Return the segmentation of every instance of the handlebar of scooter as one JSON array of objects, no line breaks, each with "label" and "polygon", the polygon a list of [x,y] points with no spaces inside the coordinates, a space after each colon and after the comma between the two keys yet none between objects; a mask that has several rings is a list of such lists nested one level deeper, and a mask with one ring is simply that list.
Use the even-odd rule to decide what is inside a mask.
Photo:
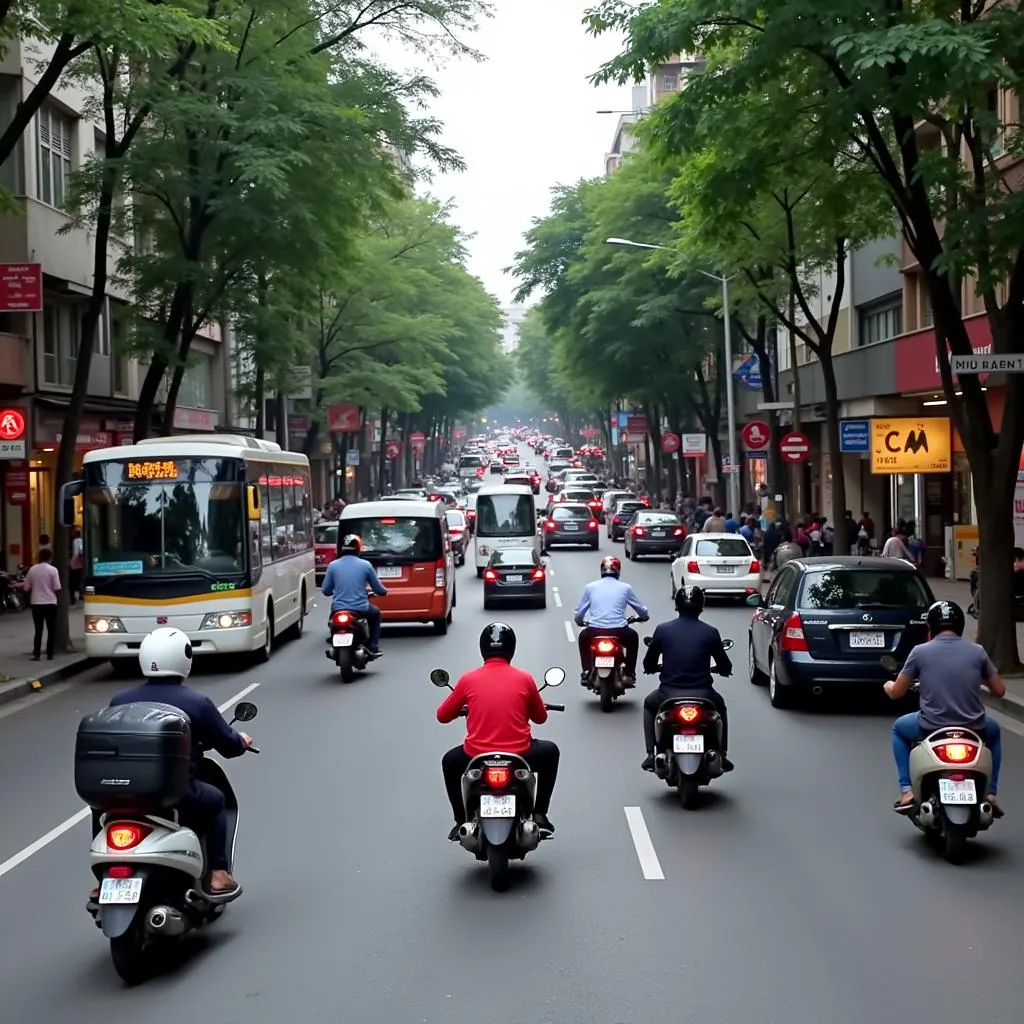
[{"label": "handlebar of scooter", "polygon": [[545,708],[549,711],[562,712],[566,709],[564,704],[551,704],[545,703]]}]

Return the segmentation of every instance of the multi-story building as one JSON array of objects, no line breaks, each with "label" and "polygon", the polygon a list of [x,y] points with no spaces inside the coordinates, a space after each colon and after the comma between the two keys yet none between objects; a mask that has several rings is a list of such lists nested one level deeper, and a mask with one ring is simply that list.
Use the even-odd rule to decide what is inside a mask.
[{"label": "multi-story building", "polygon": [[518,346],[518,338],[521,325],[528,311],[528,307],[521,305],[513,305],[502,309],[503,318],[501,350],[507,354],[513,354]]},{"label": "multi-story building", "polygon": [[[0,186],[13,196],[19,212],[0,220],[0,429],[23,423],[21,436],[0,438],[0,568],[32,559],[40,535],[53,533],[56,452],[77,366],[81,314],[93,287],[93,240],[89,230],[72,226],[65,205],[72,177],[105,145],[103,131],[90,115],[90,94],[80,78],[63,76],[9,158],[0,168]],[[127,312],[130,296],[111,279],[92,361],[88,391],[76,445],[79,467],[82,453],[130,438],[142,369],[127,353]],[[192,344],[193,355],[180,392],[173,430],[211,430],[218,425],[226,391],[219,367],[224,350],[217,330],[208,330]],[[9,123],[15,108],[36,81],[46,47],[31,40],[12,40],[0,57],[0,127]],[[113,237],[107,250],[108,269],[113,272],[120,254],[133,242]]]}]

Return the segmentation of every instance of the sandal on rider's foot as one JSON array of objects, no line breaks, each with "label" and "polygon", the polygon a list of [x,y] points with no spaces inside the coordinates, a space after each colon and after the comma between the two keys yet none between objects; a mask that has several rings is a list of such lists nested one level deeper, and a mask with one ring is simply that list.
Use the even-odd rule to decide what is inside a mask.
[{"label": "sandal on rider's foot", "polygon": [[554,834],[555,828],[546,814],[534,813],[534,821],[541,833],[546,833],[549,835]]},{"label": "sandal on rider's foot", "polygon": [[902,797],[894,803],[893,808],[895,812],[904,815],[911,814],[916,808],[916,802],[912,797],[908,800]]},{"label": "sandal on rider's foot", "polygon": [[648,754],[642,762],[641,767],[643,771],[653,772],[655,768],[655,758],[654,754]]},{"label": "sandal on rider's foot", "polygon": [[986,800],[991,806],[994,819],[1002,818],[1005,813],[993,795],[986,796]]}]

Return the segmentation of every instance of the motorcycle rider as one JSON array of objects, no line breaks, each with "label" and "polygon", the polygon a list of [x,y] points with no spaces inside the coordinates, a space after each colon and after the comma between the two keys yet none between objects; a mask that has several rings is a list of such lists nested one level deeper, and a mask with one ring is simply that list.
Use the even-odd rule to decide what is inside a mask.
[{"label": "motorcycle rider", "polygon": [[[196,778],[204,749],[212,749],[225,758],[239,757],[253,744],[252,740],[245,732],[237,732],[229,726],[209,697],[185,686],[192,666],[192,646],[185,632],[172,627],[159,627],[148,634],[140,644],[139,659],[145,682],[115,695],[110,702],[111,707],[139,702],[164,704],[181,710],[190,720],[192,747],[191,779],[188,792],[177,807],[183,822],[194,822],[205,837],[210,873],[204,889],[209,896],[224,897],[238,892],[240,887],[229,872],[228,839],[228,818],[224,793],[220,789]],[[99,833],[99,813],[93,812],[93,837]],[[94,900],[99,896],[97,888],[90,897]]]},{"label": "motorcycle rider", "polygon": [[644,673],[651,674],[658,672],[659,656],[662,662],[659,688],[648,694],[643,703],[643,724],[646,755],[641,767],[646,771],[653,771],[655,762],[655,719],[661,704],[670,699],[682,697],[698,697],[711,700],[719,711],[722,722],[722,771],[733,771],[734,765],[728,758],[728,720],[725,699],[714,689],[711,667],[712,659],[720,675],[727,678],[732,672],[732,664],[725,651],[718,629],[699,619],[705,605],[705,593],[697,586],[685,586],[677,590],[675,601],[678,618],[659,624],[653,634],[643,662]]},{"label": "motorcycle rider", "polygon": [[578,645],[581,664],[581,682],[586,685],[593,667],[592,641],[599,636],[615,637],[622,643],[626,656],[624,682],[626,686],[634,686],[639,646],[639,635],[626,622],[628,607],[635,609],[640,622],[649,621],[649,610],[639,599],[630,585],[620,581],[621,561],[617,556],[605,556],[600,562],[600,578],[587,585],[574,612],[575,623],[582,628],[578,638]]},{"label": "motorcycle rider", "polygon": [[992,758],[992,775],[986,800],[992,804],[994,817],[1003,817],[1003,812],[996,801],[1001,762],[1001,732],[998,722],[988,717],[981,696],[982,686],[998,698],[1005,696],[1006,686],[983,647],[963,637],[966,617],[959,605],[951,601],[937,601],[926,612],[930,641],[914,647],[896,678],[883,684],[886,694],[895,701],[904,697],[915,681],[920,685],[920,711],[898,717],[892,726],[892,748],[899,776],[900,796],[893,808],[899,813],[908,814],[915,808],[910,777],[910,755],[912,746],[926,735],[944,727],[961,727],[976,731],[990,750]]},{"label": "motorcycle rider", "polygon": [[332,598],[331,613],[339,611],[350,611],[365,618],[369,625],[368,651],[373,660],[382,656],[379,648],[382,618],[380,610],[369,601],[367,594],[368,587],[378,596],[384,597],[389,593],[379,580],[371,563],[360,557],[363,547],[361,539],[357,535],[349,534],[343,538],[339,556],[328,565],[321,589],[323,594]]},{"label": "motorcycle rider", "polygon": [[493,621],[480,633],[479,648],[485,664],[464,674],[436,711],[440,724],[452,723],[464,709],[467,713],[467,734],[463,743],[444,754],[440,764],[455,823],[448,836],[450,841],[458,841],[458,829],[466,820],[461,788],[461,779],[472,757],[498,750],[523,756],[538,776],[534,820],[541,832],[554,833],[554,827],[547,815],[558,769],[560,753],[555,742],[532,738],[530,723],[543,724],[549,716],[536,683],[530,674],[510,665],[516,649],[516,635],[509,625]]}]

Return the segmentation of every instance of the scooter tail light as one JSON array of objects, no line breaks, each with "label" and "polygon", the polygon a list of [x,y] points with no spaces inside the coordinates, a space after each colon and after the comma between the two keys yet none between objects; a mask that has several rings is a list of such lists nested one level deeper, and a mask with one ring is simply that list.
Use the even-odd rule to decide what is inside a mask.
[{"label": "scooter tail light", "polygon": [[972,743],[956,742],[936,745],[933,749],[939,759],[945,763],[952,764],[965,764],[974,760],[978,752],[978,746]]},{"label": "scooter tail light", "polygon": [[508,766],[502,767],[490,766],[486,768],[484,775],[484,780],[489,787],[498,789],[505,788],[509,784],[512,774],[511,770]]},{"label": "scooter tail light", "polygon": [[701,721],[702,716],[702,711],[698,706],[692,705],[682,705],[677,708],[676,715],[679,721],[689,724]]},{"label": "scooter tail light", "polygon": [[599,639],[593,644],[594,648],[598,653],[605,654],[610,654],[616,650],[617,644],[615,640],[607,639]]},{"label": "scooter tail light", "polygon": [[341,611],[333,613],[332,617],[332,621],[334,625],[341,626],[350,626],[354,621],[354,616],[350,613],[346,611]]},{"label": "scooter tail light", "polygon": [[799,613],[793,613],[784,624],[780,636],[780,649],[785,652],[808,652],[809,648]]},{"label": "scooter tail light", "polygon": [[118,879],[129,878],[133,877],[135,873],[134,868],[124,865],[116,865],[109,868],[106,872],[106,877]]},{"label": "scooter tail light", "polygon": [[107,845],[112,849],[119,851],[126,851],[132,849],[142,843],[145,838],[153,831],[151,827],[128,822],[117,822],[107,826]]}]

